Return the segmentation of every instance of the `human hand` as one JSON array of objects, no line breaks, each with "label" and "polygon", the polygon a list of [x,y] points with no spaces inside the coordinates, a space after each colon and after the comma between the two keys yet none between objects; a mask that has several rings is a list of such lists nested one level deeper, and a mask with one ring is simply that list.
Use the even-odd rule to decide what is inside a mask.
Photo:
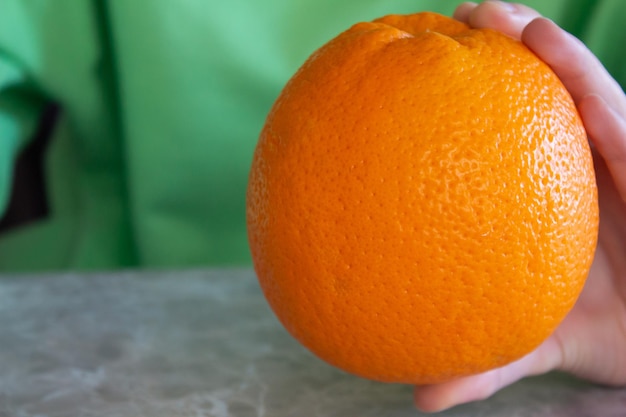
[{"label": "human hand", "polygon": [[495,29],[521,40],[555,71],[574,99],[592,144],[599,193],[600,221],[597,249],[588,279],[576,305],[552,335],[534,351],[515,362],[494,370],[440,384],[416,387],[414,397],[416,406],[425,411],[438,411],[458,404],[484,399],[506,386],[524,377],[559,370],[602,384],[611,385],[626,385],[626,95],[595,56],[577,39],[527,6],[490,0],[480,4],[462,3],[453,14],[455,18],[477,28],[487,27]]}]

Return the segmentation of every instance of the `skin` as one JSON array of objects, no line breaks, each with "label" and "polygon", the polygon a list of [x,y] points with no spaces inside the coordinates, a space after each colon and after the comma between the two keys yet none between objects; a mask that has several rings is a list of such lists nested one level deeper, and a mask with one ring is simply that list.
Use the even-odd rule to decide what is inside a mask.
[{"label": "skin", "polygon": [[559,370],[596,383],[612,386],[626,386],[626,96],[621,88],[592,53],[582,42],[527,6],[490,0],[479,4],[463,3],[455,10],[454,17],[476,28],[493,28],[521,40],[554,70],[573,97],[588,133],[594,158],[599,193],[600,223],[597,250],[588,279],[576,305],[554,333],[534,351],[517,361],[498,369],[436,385],[415,387],[414,402],[421,411],[435,412],[463,403],[485,399],[504,387],[524,377]]}]

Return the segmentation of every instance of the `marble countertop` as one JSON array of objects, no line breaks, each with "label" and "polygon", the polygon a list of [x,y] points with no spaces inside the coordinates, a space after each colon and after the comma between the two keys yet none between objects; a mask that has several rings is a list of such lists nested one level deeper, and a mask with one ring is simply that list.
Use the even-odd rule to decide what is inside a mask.
[{"label": "marble countertop", "polygon": [[[0,277],[0,417],[89,417],[178,416],[243,417],[420,416],[412,404],[412,387],[371,382],[346,374],[327,365],[310,354],[289,336],[270,311],[250,270],[192,270],[188,271],[103,273]],[[626,389],[603,388],[556,373],[521,381],[483,402],[457,407],[437,416],[526,417],[626,416]]]}]

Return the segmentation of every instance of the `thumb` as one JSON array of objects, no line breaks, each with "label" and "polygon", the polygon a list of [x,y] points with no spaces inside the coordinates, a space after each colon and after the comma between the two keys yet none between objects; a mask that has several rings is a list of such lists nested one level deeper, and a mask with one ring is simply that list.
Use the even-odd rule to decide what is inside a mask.
[{"label": "thumb", "polygon": [[416,387],[414,393],[414,402],[417,408],[426,412],[437,412],[461,404],[485,399],[501,389],[527,376],[542,374],[560,366],[562,356],[559,341],[554,337],[550,337],[535,350],[522,358],[505,366],[484,373],[461,378],[440,384]]}]

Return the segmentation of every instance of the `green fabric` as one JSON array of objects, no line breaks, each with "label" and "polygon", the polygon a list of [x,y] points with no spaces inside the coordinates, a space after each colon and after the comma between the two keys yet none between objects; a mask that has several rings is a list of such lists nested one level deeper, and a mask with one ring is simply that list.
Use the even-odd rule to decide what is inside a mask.
[{"label": "green fabric", "polygon": [[[297,2],[233,0],[222,2],[95,0],[74,1],[42,0],[3,0],[0,10],[0,209],[6,206],[15,155],[31,135],[44,103],[54,100],[62,109],[46,158],[46,176],[51,209],[50,217],[0,235],[0,270],[105,269],[124,267],[187,267],[209,265],[246,265],[250,263],[245,226],[245,190],[251,157],[266,114],[287,79],[316,48],[356,21],[369,20],[385,14],[431,10],[450,15],[458,0],[302,0]],[[620,20],[626,11],[623,1],[530,1],[526,2],[586,40],[624,86],[626,68],[621,51],[626,32]]]},{"label": "green fabric", "polygon": [[10,58],[0,55],[0,212],[4,209],[9,196],[12,179],[12,173],[13,161],[17,153],[25,143],[27,137],[33,134],[37,121],[37,114],[41,110],[42,102],[30,91],[32,87],[28,78],[19,68],[12,64]]}]

